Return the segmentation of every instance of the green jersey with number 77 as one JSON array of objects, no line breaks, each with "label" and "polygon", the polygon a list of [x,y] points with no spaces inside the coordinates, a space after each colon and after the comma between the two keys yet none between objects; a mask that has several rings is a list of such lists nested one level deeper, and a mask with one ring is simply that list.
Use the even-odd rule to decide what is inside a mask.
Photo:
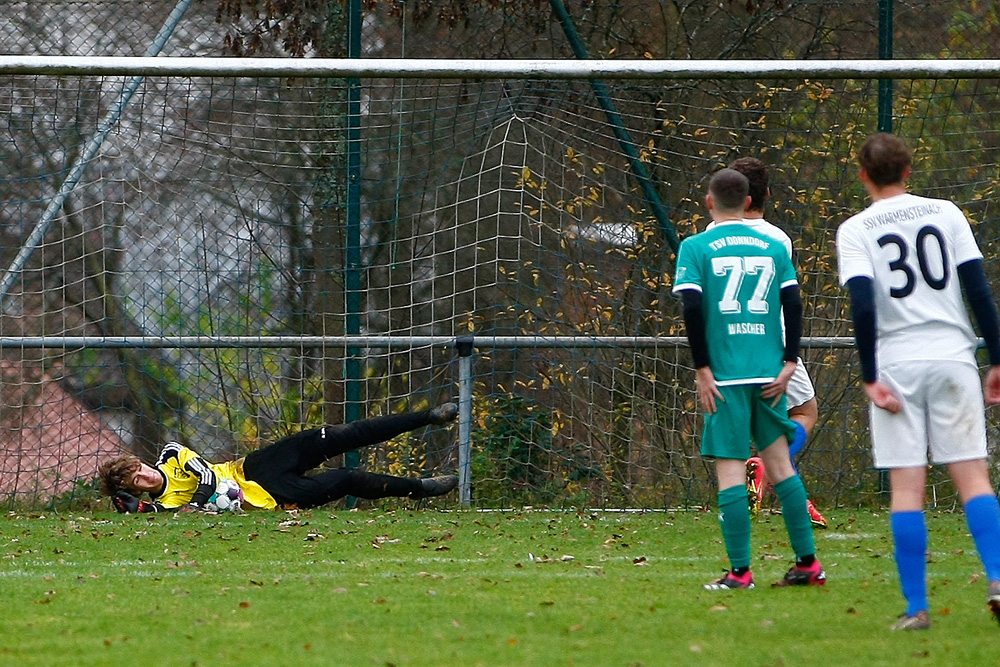
[{"label": "green jersey with number 77", "polygon": [[786,248],[777,240],[762,234],[740,221],[728,221],[716,224],[710,229],[685,239],[679,248],[673,293],[694,289],[701,293],[710,365],[717,385],[765,384],[773,380],[782,369],[785,342],[782,324],[780,290],[797,283],[795,270]]}]

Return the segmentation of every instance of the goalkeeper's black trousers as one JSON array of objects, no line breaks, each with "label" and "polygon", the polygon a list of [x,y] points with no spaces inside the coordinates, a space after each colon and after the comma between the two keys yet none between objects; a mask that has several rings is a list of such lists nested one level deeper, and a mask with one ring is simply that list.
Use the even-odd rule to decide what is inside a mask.
[{"label": "goalkeeper's black trousers", "polygon": [[356,421],[351,423],[303,431],[284,438],[248,454],[244,463],[244,473],[247,479],[258,483],[280,504],[306,508],[319,506],[348,495],[366,499],[417,494],[423,489],[420,478],[407,478],[371,473],[351,468],[328,469],[311,475],[307,473],[332,457],[369,445],[381,443],[402,434],[430,424],[430,410],[420,412],[383,416]]}]

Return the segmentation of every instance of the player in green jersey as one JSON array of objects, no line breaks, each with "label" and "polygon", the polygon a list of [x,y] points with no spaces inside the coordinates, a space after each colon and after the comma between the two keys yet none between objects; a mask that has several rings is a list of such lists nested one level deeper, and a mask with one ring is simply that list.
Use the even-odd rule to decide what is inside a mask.
[{"label": "player in green jersey", "polygon": [[758,232],[742,221],[750,187],[746,177],[733,169],[722,169],[711,178],[706,204],[714,223],[713,228],[684,240],[679,249],[673,291],[682,297],[686,330],[696,370],[696,386],[705,421],[702,442],[702,456],[715,460],[721,528],[731,568],[723,577],[704,586],[709,590],[754,588],[750,564],[750,512],[746,501],[745,468],[752,440],[764,462],[782,506],[782,513],[797,562],[775,586],[823,585],[826,578],[815,551],[806,491],[790,460],[787,439],[795,434],[794,423],[788,418],[784,392],[794,372],[799,349],[802,307],[795,271],[788,252],[781,243]]},{"label": "player in green jersey", "polygon": [[[777,226],[764,218],[765,204],[770,197],[768,169],[762,161],[753,157],[742,157],[731,163],[730,167],[746,176],[749,182],[750,205],[744,213],[744,223],[763,234],[781,242],[791,256],[793,252],[792,242],[788,235]],[[801,357],[785,390],[789,417],[796,425],[796,433],[789,443],[789,452],[793,462],[802,450],[818,419],[818,402],[812,381]],[[759,513],[764,494],[771,483],[762,460],[755,456],[747,460],[748,488],[752,516]],[[828,522],[809,499],[807,506],[814,527],[827,528]]]}]

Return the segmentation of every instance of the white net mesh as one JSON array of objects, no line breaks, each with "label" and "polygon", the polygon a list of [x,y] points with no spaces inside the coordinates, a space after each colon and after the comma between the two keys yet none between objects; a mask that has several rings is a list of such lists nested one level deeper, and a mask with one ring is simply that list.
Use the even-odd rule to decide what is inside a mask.
[{"label": "white net mesh", "polygon": [[[98,460],[116,450],[152,457],[169,438],[188,442],[211,460],[231,456],[305,426],[423,407],[456,397],[455,346],[440,341],[473,333],[478,341],[473,368],[472,453],[473,499],[480,504],[676,505],[709,501],[713,483],[697,452],[700,428],[686,352],[668,344],[569,345],[538,342],[540,337],[673,337],[681,334],[679,310],[670,295],[673,230],[687,235],[704,224],[703,187],[708,174],[740,155],[755,155],[772,166],[772,217],[793,236],[806,304],[806,337],[845,337],[851,334],[842,293],[835,281],[833,237],[837,224],[865,202],[853,175],[853,148],[877,126],[877,80],[607,80],[603,101],[589,81],[371,78],[360,82],[356,136],[348,122],[351,90],[343,79],[147,75],[119,114],[113,113],[129,77],[6,73],[0,79],[0,113],[8,127],[0,147],[0,268],[13,267],[91,139],[108,132],[3,296],[0,497],[21,502],[47,501],[89,483]],[[968,211],[994,277],[996,160],[994,80],[897,81],[893,102],[896,130],[917,148],[916,190],[953,199]],[[880,492],[867,452],[867,427],[851,350],[824,342],[804,351],[820,397],[820,423],[800,463],[812,493],[827,502],[861,501]],[[15,53],[143,53],[173,4],[99,3],[4,3],[0,27]],[[535,24],[521,32],[485,10],[478,28],[454,28],[452,41],[431,40],[428,25],[382,2],[366,15],[366,55],[444,55],[480,39],[475,55],[561,53],[564,47]],[[456,433],[436,428],[364,453],[363,464],[402,475],[456,468]],[[224,40],[210,7],[195,5],[178,25],[163,55],[220,55]],[[787,22],[763,27],[750,13],[742,19],[776,43],[786,38]],[[296,339],[300,343],[217,343],[231,336]],[[613,21],[633,42],[640,30],[627,11]],[[163,336],[215,340],[209,344],[147,344]],[[345,343],[341,336],[386,336],[393,343]],[[831,32],[847,43],[859,24],[847,21]],[[822,2],[794,8],[818,22]],[[490,337],[520,337],[520,344],[491,345]],[[123,337],[145,337],[146,345],[108,343]],[[872,45],[870,23],[860,24]]]}]

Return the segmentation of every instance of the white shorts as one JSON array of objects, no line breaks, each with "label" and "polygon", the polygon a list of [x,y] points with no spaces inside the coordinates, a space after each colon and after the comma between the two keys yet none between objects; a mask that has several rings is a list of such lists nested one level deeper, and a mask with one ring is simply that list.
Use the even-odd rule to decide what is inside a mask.
[{"label": "white shorts", "polygon": [[815,390],[809,375],[801,358],[799,358],[794,372],[787,386],[786,390],[787,408],[790,410],[804,404],[815,397]]},{"label": "white shorts", "polygon": [[891,387],[902,403],[902,410],[896,415],[870,405],[870,419],[873,457],[876,468],[922,467],[928,465],[928,450],[932,463],[943,464],[986,458],[987,452],[984,399],[979,371],[973,364],[957,361],[927,361],[894,364],[880,370],[879,380]]}]

